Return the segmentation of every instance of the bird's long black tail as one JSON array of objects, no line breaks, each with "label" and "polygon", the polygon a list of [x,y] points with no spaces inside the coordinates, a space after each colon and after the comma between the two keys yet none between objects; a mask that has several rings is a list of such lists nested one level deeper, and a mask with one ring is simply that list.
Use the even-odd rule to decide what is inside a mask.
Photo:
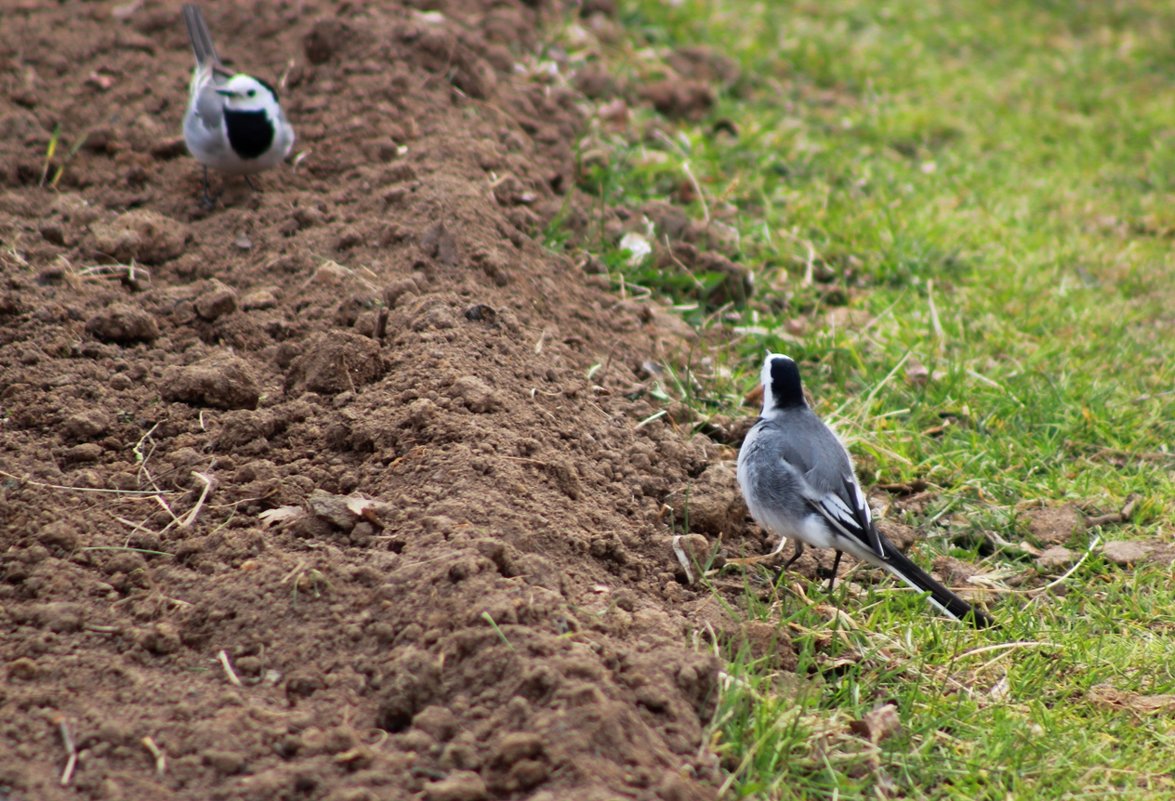
[{"label": "bird's long black tail", "polygon": [[935,606],[953,618],[970,622],[977,628],[983,628],[995,625],[995,621],[985,612],[973,606],[946,588],[901,552],[890,548],[882,564],[896,576],[917,590],[930,593],[928,600]]}]

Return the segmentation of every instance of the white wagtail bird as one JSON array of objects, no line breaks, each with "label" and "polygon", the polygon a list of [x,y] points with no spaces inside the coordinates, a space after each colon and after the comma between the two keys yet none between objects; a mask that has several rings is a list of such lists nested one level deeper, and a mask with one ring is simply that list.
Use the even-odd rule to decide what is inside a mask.
[{"label": "white wagtail bird", "polygon": [[837,435],[811,410],[804,397],[799,370],[795,362],[787,356],[768,353],[762,369],[763,409],[760,417],[747,435],[738,454],[737,479],[753,519],[768,532],[782,538],[777,553],[789,537],[794,541],[795,554],[784,566],[790,566],[802,553],[804,544],[836,550],[830,590],[843,552],[887,570],[918,591],[929,592],[928,600],[944,613],[958,620],[969,619],[977,628],[993,625],[992,618],[948,590],[891,544],[872,522],[869,506],[855,476],[849,454]]},{"label": "white wagtail bird", "polygon": [[183,125],[185,143],[190,152],[203,167],[203,200],[209,206],[213,201],[209,194],[208,167],[230,174],[243,175],[249,182],[249,175],[277,166],[289,153],[294,143],[294,132],[281,109],[275,90],[267,83],[250,75],[229,71],[219,59],[200,8],[192,4],[184,4],[182,12],[197,63],[190,83],[190,97]]}]

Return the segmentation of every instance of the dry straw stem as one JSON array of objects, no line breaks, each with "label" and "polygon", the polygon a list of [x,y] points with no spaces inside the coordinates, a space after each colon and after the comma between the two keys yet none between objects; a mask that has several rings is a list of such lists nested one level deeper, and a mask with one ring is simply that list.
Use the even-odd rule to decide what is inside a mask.
[{"label": "dry straw stem", "polygon": [[140,742],[145,747],[155,760],[155,768],[157,776],[162,777],[166,769],[166,754],[159,747],[150,736],[145,736]]},{"label": "dry straw stem", "polygon": [[67,753],[67,761],[60,778],[59,782],[61,786],[68,786],[72,780],[78,757],[78,752],[66,718],[62,715],[57,718],[60,734]]},{"label": "dry straw stem", "polygon": [[672,538],[672,548],[678,560],[684,569],[688,583],[692,585],[694,582],[694,575],[689,563],[689,559],[681,544],[682,535],[674,535]]},{"label": "dry straw stem", "polygon": [[199,497],[195,505],[185,517],[180,524],[180,528],[186,529],[191,527],[194,523],[210,493],[215,489],[216,485],[215,479],[207,474],[196,471],[192,471],[192,475],[203,483],[203,488]]},{"label": "dry straw stem", "polygon": [[52,489],[75,492],[147,497],[164,494],[175,494],[170,491],[154,490],[130,490],[99,488],[79,487],[60,485],[38,481],[0,470],[0,475],[8,477],[29,485]]},{"label": "dry straw stem", "polygon": [[217,654],[217,658],[221,665],[226,676],[230,683],[237,687],[243,687],[243,683],[235,672],[225,649],[221,649]]}]

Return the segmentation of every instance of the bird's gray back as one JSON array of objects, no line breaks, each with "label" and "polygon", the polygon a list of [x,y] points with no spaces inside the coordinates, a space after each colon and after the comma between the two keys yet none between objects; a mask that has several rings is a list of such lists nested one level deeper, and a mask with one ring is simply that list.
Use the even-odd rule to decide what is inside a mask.
[{"label": "bird's gray back", "polygon": [[771,418],[760,421],[761,437],[771,450],[801,473],[809,485],[819,493],[838,493],[844,488],[844,479],[853,475],[852,465],[848,455],[838,438],[807,406],[799,408],[780,410]]}]

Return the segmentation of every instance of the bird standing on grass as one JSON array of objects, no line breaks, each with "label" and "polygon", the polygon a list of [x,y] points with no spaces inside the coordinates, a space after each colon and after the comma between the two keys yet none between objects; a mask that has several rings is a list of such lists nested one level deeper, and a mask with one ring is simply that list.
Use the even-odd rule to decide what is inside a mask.
[{"label": "bird standing on grass", "polygon": [[787,356],[768,353],[762,369],[763,407],[761,415],[746,437],[738,455],[737,478],[752,517],[763,528],[782,539],[779,551],[788,537],[794,539],[795,554],[784,566],[790,566],[802,553],[804,544],[836,550],[833,581],[843,552],[887,570],[918,591],[929,592],[928,601],[952,618],[971,621],[977,628],[993,625],[993,618],[952,593],[893,546],[873,523],[866,499],[856,479],[848,452],[833,431],[814,414],[805,400],[797,364]]},{"label": "bird standing on grass", "polygon": [[213,200],[209,193],[208,168],[246,177],[277,165],[289,154],[294,142],[294,132],[282,111],[275,91],[268,83],[244,73],[235,73],[225,68],[216,52],[201,10],[194,4],[184,4],[182,12],[197,62],[190,85],[190,98],[183,125],[185,143],[189,151],[203,166],[203,199],[206,205],[212,206]]}]

